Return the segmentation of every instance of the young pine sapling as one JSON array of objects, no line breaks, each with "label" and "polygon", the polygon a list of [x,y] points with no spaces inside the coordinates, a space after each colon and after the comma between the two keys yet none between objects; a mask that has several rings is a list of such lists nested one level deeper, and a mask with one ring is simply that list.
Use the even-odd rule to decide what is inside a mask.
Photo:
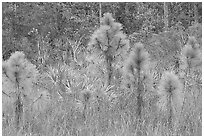
[{"label": "young pine sapling", "polygon": [[148,52],[146,52],[142,43],[137,43],[134,45],[134,49],[131,53],[129,57],[125,63],[124,74],[125,72],[125,77],[129,79],[125,79],[129,85],[133,92],[130,96],[134,99],[136,98],[136,102],[134,102],[134,100],[132,102],[136,103],[136,108],[137,106],[136,113],[137,111],[137,115],[141,120],[142,114],[142,108],[144,104],[144,96],[149,88],[150,88],[149,86],[151,85],[151,81],[149,81],[147,80],[151,80],[149,73],[149,56]]},{"label": "young pine sapling", "polygon": [[97,57],[103,57],[103,60],[105,60],[106,69],[107,73],[107,77],[105,87],[109,87],[107,86],[111,84],[111,81],[113,73],[113,66],[120,66],[122,62],[121,62],[127,55],[127,51],[129,47],[129,42],[126,36],[122,31],[122,25],[119,23],[114,21],[114,20],[111,14],[110,13],[106,13],[102,19],[101,22],[101,26],[92,34],[91,39],[89,43],[89,48],[87,48],[91,51],[92,55],[97,55]]},{"label": "young pine sapling", "polygon": [[[3,75],[3,79],[8,83],[3,83],[3,89],[6,96],[7,96],[7,100],[14,100],[12,101],[8,101],[14,103],[15,123],[16,127],[15,125],[17,132],[20,128],[20,126],[23,122],[24,113],[27,106],[29,109],[27,101],[27,99],[30,99],[30,97],[33,97],[32,90],[32,86],[34,81],[35,82],[37,78],[38,72],[36,69],[36,67],[28,61],[27,61],[23,52],[16,52],[11,55],[12,56],[8,59],[9,60],[4,62],[3,71],[4,69]],[[14,87],[13,90],[11,90],[12,88],[9,87]],[[5,103],[4,100],[3,98],[3,103]],[[8,99],[8,96],[9,97],[11,98]]]},{"label": "young pine sapling", "polygon": [[183,92],[182,94],[183,85],[179,79],[178,76],[171,72],[164,72],[164,73],[160,81],[159,85],[158,89],[159,88],[158,92],[160,97],[158,104],[158,106],[161,112],[164,113],[165,119],[167,119],[167,124],[170,130],[172,130],[175,125],[174,125],[178,120],[180,115],[183,102]]}]

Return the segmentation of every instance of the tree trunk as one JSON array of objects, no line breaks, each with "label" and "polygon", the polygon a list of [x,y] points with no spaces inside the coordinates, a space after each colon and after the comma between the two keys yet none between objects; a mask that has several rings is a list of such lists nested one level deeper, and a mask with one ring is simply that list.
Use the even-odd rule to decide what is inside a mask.
[{"label": "tree trunk", "polygon": [[17,98],[14,104],[15,112],[14,117],[15,115],[15,125],[16,133],[19,131],[21,126],[22,126],[22,123],[23,119],[22,121],[23,113],[23,105],[21,95],[19,92],[19,87],[18,89],[17,92],[18,90]]},{"label": "tree trunk", "polygon": [[139,119],[141,119],[142,107],[142,97],[140,92],[139,92],[137,97],[137,101],[138,105],[137,103],[138,109],[137,110]]},{"label": "tree trunk", "polygon": [[164,2],[164,22],[165,26],[164,30],[167,31],[168,29],[169,22],[168,21],[168,3],[166,2]]},{"label": "tree trunk", "polygon": [[173,111],[172,107],[173,109],[172,104],[172,99],[171,101],[172,97],[172,96],[171,94],[168,98],[168,103],[167,101],[168,106],[167,104],[168,108],[167,106],[168,110],[168,113],[169,111],[168,116],[168,120],[167,121],[169,130],[172,130],[173,128],[173,123],[172,125],[173,121]]},{"label": "tree trunk", "polygon": [[138,69],[137,74],[138,75],[137,82],[138,80],[137,85],[137,94],[138,92],[137,99],[137,106],[138,106],[137,110],[139,119],[141,119],[142,113],[142,106],[143,102],[142,97],[142,92],[141,85],[142,85],[140,77],[140,69]]},{"label": "tree trunk", "polygon": [[107,80],[106,87],[107,87],[111,84],[112,72],[111,62],[111,58],[108,56],[106,56],[107,72]]},{"label": "tree trunk", "polygon": [[198,11],[197,4],[195,1],[194,6],[194,19],[195,23],[198,23],[198,17],[199,19],[198,15]]},{"label": "tree trunk", "polygon": [[101,24],[102,12],[102,2],[99,2],[99,24]]}]

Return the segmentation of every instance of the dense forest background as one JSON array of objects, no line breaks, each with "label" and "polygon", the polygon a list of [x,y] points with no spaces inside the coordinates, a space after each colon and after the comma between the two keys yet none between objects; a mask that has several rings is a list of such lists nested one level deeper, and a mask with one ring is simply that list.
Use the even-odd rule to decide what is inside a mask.
[{"label": "dense forest background", "polygon": [[[123,30],[129,37],[133,37],[139,41],[146,42],[151,40],[153,34],[162,34],[165,29],[165,19],[167,24],[166,30],[173,31],[176,33],[182,33],[183,42],[185,45],[186,41],[185,34],[191,25],[192,27],[194,23],[202,23],[202,3],[187,3],[177,2],[167,3],[167,15],[164,15],[164,3],[124,3],[126,2],[110,3],[105,2],[99,3],[75,3],[71,2],[65,3],[29,3],[3,3],[2,6],[2,38],[3,44],[2,42],[3,60],[8,59],[11,53],[18,50],[24,51],[28,57],[34,64],[42,56],[43,52],[50,54],[48,57],[58,59],[62,55],[61,53],[66,51],[69,57],[72,50],[71,46],[58,46],[61,40],[71,43],[80,42],[80,49],[86,48],[90,35],[100,24],[100,19],[104,13],[108,12],[112,13],[115,20],[123,25]],[[46,51],[42,50],[46,47]],[[40,47],[37,46],[39,43]]]},{"label": "dense forest background", "polygon": [[2,101],[3,105],[2,122],[2,135],[8,135],[132,135],[202,135],[202,18],[202,2],[196,2],[48,2],[2,2]]}]

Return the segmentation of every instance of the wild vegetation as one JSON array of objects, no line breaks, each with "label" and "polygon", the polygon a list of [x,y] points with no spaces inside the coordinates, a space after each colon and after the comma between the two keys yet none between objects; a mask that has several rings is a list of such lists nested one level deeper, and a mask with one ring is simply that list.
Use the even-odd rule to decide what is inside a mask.
[{"label": "wild vegetation", "polygon": [[137,3],[3,3],[2,50],[2,135],[10,136],[23,135],[36,136],[40,135],[53,136],[154,136],[202,136],[202,14],[202,3],[142,3]]}]

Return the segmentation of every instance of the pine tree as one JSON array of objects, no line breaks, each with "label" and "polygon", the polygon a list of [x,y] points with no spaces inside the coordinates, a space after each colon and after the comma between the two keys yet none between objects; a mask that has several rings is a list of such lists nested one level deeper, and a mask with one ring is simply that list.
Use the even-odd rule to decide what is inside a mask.
[{"label": "pine tree", "polygon": [[[26,107],[28,103],[25,102],[28,100],[25,100],[26,98],[31,97],[33,96],[32,92],[32,88],[33,82],[35,82],[37,78],[38,74],[38,71],[37,71],[35,66],[28,61],[27,61],[23,52],[16,52],[11,55],[12,56],[8,59],[9,60],[4,62],[3,69],[4,70],[3,75],[4,76],[3,79],[8,82],[3,84],[3,89],[7,91],[5,91],[7,95],[11,97],[10,100],[13,100],[15,113],[16,129],[18,131],[20,127],[23,118],[23,114],[25,111],[25,107]],[[13,86],[14,87],[13,90],[9,94],[7,90],[8,89]]]},{"label": "pine tree", "polygon": [[[183,89],[185,96],[184,98],[182,111],[186,110],[187,109],[192,107],[190,105],[198,105],[195,103],[199,102],[197,100],[198,95],[202,95],[201,94],[199,91],[199,93],[195,90],[201,91],[197,89],[199,89],[198,85],[199,87],[198,81],[202,80],[201,79],[202,69],[202,55],[200,47],[196,39],[197,38],[190,36],[192,37],[189,37],[188,41],[184,48],[182,49],[181,54],[181,63],[180,67],[179,76],[183,81],[184,85],[184,89]],[[190,86],[195,86],[197,87],[192,87]],[[187,105],[189,106],[184,106]],[[196,74],[198,75],[195,75]]]},{"label": "pine tree", "polygon": [[[148,85],[151,85],[151,81],[147,81],[151,79],[149,73],[148,75],[149,69],[149,56],[148,52],[146,52],[142,43],[136,43],[134,46],[135,49],[132,51],[129,57],[125,63],[125,66],[124,71],[126,75],[127,78],[129,79],[125,81],[128,81],[130,86],[133,90],[132,96],[130,97],[135,98],[136,98],[136,104],[135,106],[137,107],[136,112],[140,119],[142,115],[142,108],[144,104],[144,96],[146,91],[144,86],[148,87]],[[134,99],[133,100],[134,103]],[[146,82],[148,83],[145,83]]]},{"label": "pine tree", "polygon": [[178,77],[178,76],[171,72],[164,72],[164,73],[161,79],[159,84],[159,88],[158,92],[160,96],[160,101],[159,99],[158,105],[159,109],[166,115],[167,119],[168,126],[171,130],[173,127],[173,122],[180,114],[183,102],[183,92],[182,94],[183,85],[180,81]]},{"label": "pine tree", "polygon": [[106,64],[107,78],[106,87],[111,84],[111,81],[113,73],[113,67],[118,65],[120,66],[122,62],[120,61],[123,60],[125,58],[127,51],[129,47],[129,42],[125,34],[123,34],[122,29],[122,25],[119,23],[115,22],[111,14],[110,13],[106,13],[102,19],[101,21],[101,25],[93,34],[89,43],[89,49],[92,53],[92,55],[96,54],[97,55],[100,57],[99,55],[103,55],[101,56],[104,57],[105,63]]},{"label": "pine tree", "polygon": [[187,43],[183,49],[182,48],[181,62],[182,60],[181,70],[189,70],[186,72],[190,73],[190,70],[194,67],[200,66],[202,63],[202,59],[201,50],[199,49],[199,45],[196,40],[195,37],[189,37],[189,39]]}]

